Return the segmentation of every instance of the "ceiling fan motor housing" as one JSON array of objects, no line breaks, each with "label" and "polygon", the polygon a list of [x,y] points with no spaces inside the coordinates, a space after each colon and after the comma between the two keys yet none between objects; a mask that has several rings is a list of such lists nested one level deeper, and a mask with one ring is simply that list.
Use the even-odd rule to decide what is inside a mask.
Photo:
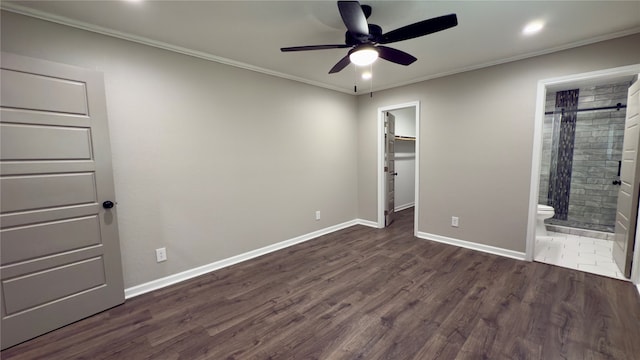
[{"label": "ceiling fan motor housing", "polygon": [[345,32],[345,44],[353,46],[365,43],[378,43],[382,36],[382,28],[375,24],[368,24],[369,31],[369,35],[367,41],[363,41],[353,36],[349,31]]}]

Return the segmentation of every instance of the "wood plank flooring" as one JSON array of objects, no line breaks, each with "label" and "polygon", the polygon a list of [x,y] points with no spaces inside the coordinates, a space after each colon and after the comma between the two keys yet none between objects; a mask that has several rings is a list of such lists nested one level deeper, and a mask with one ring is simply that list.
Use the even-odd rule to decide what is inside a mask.
[{"label": "wood plank flooring", "polygon": [[2,359],[408,359],[637,359],[640,353],[640,297],[631,283],[544,264],[524,262],[414,238],[412,208],[399,213],[399,218],[390,228],[382,230],[356,226],[337,232],[166,288],[130,299],[122,305],[6,350],[0,354]]}]

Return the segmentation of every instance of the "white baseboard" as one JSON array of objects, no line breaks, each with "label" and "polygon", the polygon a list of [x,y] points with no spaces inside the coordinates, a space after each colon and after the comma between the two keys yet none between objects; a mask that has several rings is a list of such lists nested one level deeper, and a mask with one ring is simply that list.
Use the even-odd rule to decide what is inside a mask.
[{"label": "white baseboard", "polygon": [[414,207],[415,203],[413,202],[410,203],[402,205],[400,205],[394,208],[395,213],[396,212],[413,207]]},{"label": "white baseboard", "polygon": [[640,294],[640,284],[636,284],[637,289],[639,294]]},{"label": "white baseboard", "polygon": [[[379,223],[361,219],[355,219],[322,229],[303,235],[221,260],[185,271],[148,282],[125,289],[125,299],[131,298],[181,282],[223,268],[248,260],[279,250],[355,225],[360,225],[377,228]],[[520,260],[525,260],[525,253],[510,250],[446,237],[438,235],[421,232],[417,232],[416,237],[493,254]],[[640,285],[637,285],[639,293],[640,293]]]},{"label": "white baseboard", "polygon": [[427,240],[430,240],[438,242],[461,247],[502,256],[519,260],[525,260],[525,253],[487,245],[442,236],[423,232],[417,232],[416,237]]},{"label": "white baseboard", "polygon": [[357,219],[355,220],[358,225],[361,225],[375,228],[379,228],[378,223],[373,221],[365,220],[361,219]]},{"label": "white baseboard", "polygon": [[208,264],[175,274],[125,289],[125,299],[127,299],[193,278],[229,266],[254,258],[300,243],[358,224],[363,225],[377,227],[377,223],[373,223],[369,221],[357,219],[349,221],[319,230],[287,240],[270,245]]}]

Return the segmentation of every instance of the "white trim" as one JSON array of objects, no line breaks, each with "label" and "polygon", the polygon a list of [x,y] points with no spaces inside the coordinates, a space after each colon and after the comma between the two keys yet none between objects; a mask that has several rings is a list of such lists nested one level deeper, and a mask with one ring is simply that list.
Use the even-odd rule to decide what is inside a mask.
[{"label": "white trim", "polygon": [[[52,22],[76,28],[143,44],[203,59],[283,78],[333,90],[353,95],[361,95],[369,91],[361,91],[355,94],[349,89],[342,88],[337,86],[282,73],[244,63],[210,54],[189,49],[107,28],[61,16],[48,13],[12,3],[0,2],[0,9]],[[591,44],[634,34],[640,32],[640,26],[626,30],[566,44],[552,48],[479,64],[462,67],[448,71],[416,78],[406,81],[391,84],[387,86],[371,89],[375,92],[403,86],[474,70],[525,59]]]},{"label": "white trim", "polygon": [[[544,55],[600,42],[640,33],[640,26],[634,28],[609,34],[603,35],[588,39],[565,44],[552,48],[511,57],[487,62],[480,64],[461,67],[453,70],[425,76],[414,78],[410,80],[395,83],[385,86],[373,89],[374,92],[400,87],[447,76],[494,66]],[[363,91],[365,94],[367,91]]]},{"label": "white trim", "polygon": [[366,226],[374,228],[378,228],[378,224],[377,222],[361,219],[356,219],[356,224]]},{"label": "white trim", "polygon": [[597,81],[603,79],[628,76],[637,75],[640,70],[640,63],[636,64],[613,68],[583,73],[575,74],[540,80],[539,83],[542,83],[547,86],[554,86],[556,87],[565,83],[569,83],[585,81]]},{"label": "white trim", "polygon": [[212,263],[154,280],[125,289],[125,299],[127,299],[169,286],[201,275],[245,261],[279,250],[343,229],[359,224],[367,226],[372,226],[366,221],[356,219],[332,226],[280,242],[224,259]]},{"label": "white trim", "polygon": [[[632,76],[640,73],[640,64],[626,66],[584,73],[564,76],[540,80],[538,81],[536,106],[534,124],[534,133],[532,155],[532,167],[530,183],[529,208],[526,238],[526,260],[533,261],[535,238],[535,226],[537,209],[539,186],[540,169],[542,146],[542,132],[544,117],[546,91],[547,87],[557,86],[566,83],[571,83],[583,81],[590,81],[623,76]],[[640,271],[639,262],[634,262],[632,271]],[[639,231],[636,229],[636,237],[639,238]]]},{"label": "white trim", "polygon": [[412,202],[410,203],[398,206],[395,207],[394,211],[396,212],[404,210],[409,208],[414,207],[415,203],[416,202]]},{"label": "white trim", "polygon": [[275,71],[200,51],[198,51],[164,42],[115,30],[53,14],[33,9],[12,3],[2,2],[0,8],[4,10],[31,17],[75,28],[129,41],[186,55],[239,68],[295,81],[352,95],[352,90],[329,84]]},{"label": "white trim", "polygon": [[417,237],[422,239],[434,241],[446,244],[483,252],[501,256],[519,260],[525,260],[525,253],[497,247],[457,239],[423,232],[418,232],[416,236]]},{"label": "white trim", "polygon": [[418,230],[419,208],[419,192],[420,146],[420,101],[414,101],[405,103],[380,107],[378,109],[378,120],[377,124],[378,134],[378,167],[377,171],[378,189],[378,228],[384,228],[384,202],[385,196],[384,165],[384,153],[385,149],[384,138],[384,112],[389,111],[412,107],[416,108],[415,109],[416,137],[415,148],[415,179],[414,210],[414,235],[416,235]]},{"label": "white trim", "polygon": [[[636,221],[636,232],[635,237],[634,252],[632,260],[632,267],[631,272],[630,281],[638,286],[639,293],[640,291],[640,240],[639,242],[640,236],[640,221]],[[638,206],[638,214],[640,214],[640,200]],[[638,79],[635,81],[640,81],[640,74],[638,74]]]},{"label": "white trim", "polygon": [[640,294],[640,284],[636,284],[637,289],[639,294]]},{"label": "white trim", "polygon": [[420,147],[422,135],[421,137],[420,132],[420,116],[421,110],[419,101],[413,102],[415,109],[415,124],[416,130],[415,153],[415,187],[414,191],[415,197],[414,204],[414,236],[417,236],[419,227],[419,216],[420,182]]},{"label": "white trim", "polygon": [[385,187],[384,170],[384,155],[385,151],[384,136],[384,108],[378,108],[378,115],[377,128],[378,136],[377,140],[378,146],[378,152],[377,157],[378,161],[377,172],[377,186],[378,190],[377,199],[377,216],[378,228],[384,228],[385,223],[384,216],[384,202],[385,196],[384,191]]},{"label": "white trim", "polygon": [[539,190],[539,182],[542,153],[542,139],[544,116],[546,93],[546,86],[543,82],[539,80],[536,95],[536,104],[534,122],[534,130],[532,152],[532,167],[530,184],[529,205],[526,234],[525,253],[525,259],[532,262],[534,258],[535,229],[536,223],[537,209]]}]

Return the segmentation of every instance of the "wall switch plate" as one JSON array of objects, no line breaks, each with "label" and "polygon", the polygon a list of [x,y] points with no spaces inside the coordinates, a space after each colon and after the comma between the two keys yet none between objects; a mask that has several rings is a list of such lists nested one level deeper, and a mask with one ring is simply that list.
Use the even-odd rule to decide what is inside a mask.
[{"label": "wall switch plate", "polygon": [[315,216],[316,220],[320,220],[321,218],[321,213],[320,211],[316,211],[316,212]]},{"label": "wall switch plate", "polygon": [[167,260],[167,255],[166,248],[162,247],[164,248],[160,248],[156,249],[156,261],[158,262],[162,262]]},{"label": "wall switch plate", "polygon": [[452,216],[451,221],[451,226],[454,227],[458,227],[459,225],[459,218],[455,216]]}]

